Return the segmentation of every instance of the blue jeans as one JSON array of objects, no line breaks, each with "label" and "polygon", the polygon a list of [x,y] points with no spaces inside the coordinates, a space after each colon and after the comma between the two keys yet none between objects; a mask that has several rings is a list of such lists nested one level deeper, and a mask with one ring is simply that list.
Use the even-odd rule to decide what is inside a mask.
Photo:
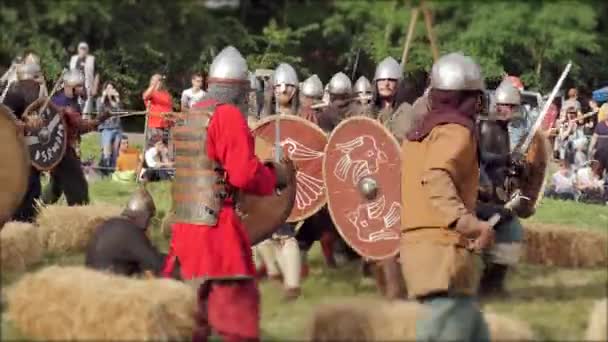
[{"label": "blue jeans", "polygon": [[121,140],[122,131],[116,127],[111,129],[102,129],[101,132],[102,159],[102,166],[114,168],[118,154],[119,148]]},{"label": "blue jeans", "polygon": [[418,318],[416,324],[416,341],[473,341],[477,342],[490,341],[490,335],[488,327],[484,318],[476,302],[472,297],[464,296],[437,296],[421,300],[421,303],[428,309],[427,313]]}]

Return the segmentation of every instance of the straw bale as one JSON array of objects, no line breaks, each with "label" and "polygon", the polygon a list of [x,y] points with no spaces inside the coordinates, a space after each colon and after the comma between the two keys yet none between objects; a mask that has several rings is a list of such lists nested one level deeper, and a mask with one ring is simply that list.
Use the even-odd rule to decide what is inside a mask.
[{"label": "straw bale", "polygon": [[103,220],[119,215],[123,211],[120,207],[108,204],[94,204],[85,206],[76,206],[52,205],[41,208],[37,220],[40,230],[40,236],[43,246],[46,251],[55,253],[76,252],[82,252],[86,247],[95,230]]},{"label": "straw bale", "polygon": [[[339,302],[323,304],[314,312],[312,321],[309,328],[309,340],[317,342],[344,341],[354,340],[359,341],[411,341],[416,340],[416,324],[417,318],[428,313],[427,309],[422,305],[415,302],[405,301],[389,301],[377,299],[350,299]],[[492,313],[484,313],[492,341],[525,341],[534,339],[534,334],[528,325],[520,321]]]},{"label": "straw bale", "polygon": [[526,225],[525,230],[525,248],[522,259],[525,263],[549,266],[586,268],[584,267],[604,267],[608,266],[608,234],[574,228],[569,228],[562,226],[535,223]]},{"label": "straw bale", "polygon": [[35,273],[25,275],[7,291],[7,317],[16,328],[29,338],[48,340],[103,340],[162,341],[182,339],[190,337],[194,324],[193,316],[196,300],[195,291],[189,285],[169,279],[134,279],[79,267],[50,266]]},{"label": "straw bale", "polygon": [[29,266],[41,261],[43,254],[43,249],[38,236],[38,228],[31,223],[13,222],[7,222],[0,232],[0,269],[4,271],[23,272]]},{"label": "straw bale", "polygon": [[608,341],[608,298],[601,299],[603,300],[596,301],[593,309],[590,314],[589,323],[585,336],[585,340],[592,341]]}]

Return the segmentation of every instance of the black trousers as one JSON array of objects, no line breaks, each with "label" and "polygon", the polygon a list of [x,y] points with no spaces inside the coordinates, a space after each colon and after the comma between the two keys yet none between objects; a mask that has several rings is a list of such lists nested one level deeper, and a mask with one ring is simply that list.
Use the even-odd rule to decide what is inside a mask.
[{"label": "black trousers", "polygon": [[85,205],[89,203],[88,185],[80,161],[72,147],[68,146],[65,155],[61,161],[51,172],[51,178],[49,183],[44,190],[43,197],[44,204],[52,204],[57,202],[63,193],[69,206],[78,205]]},{"label": "black trousers", "polygon": [[22,201],[19,207],[14,214],[12,220],[16,221],[25,222],[33,222],[37,213],[35,208],[36,202],[41,196],[41,192],[40,173],[37,169],[32,166],[30,169],[27,192]]}]

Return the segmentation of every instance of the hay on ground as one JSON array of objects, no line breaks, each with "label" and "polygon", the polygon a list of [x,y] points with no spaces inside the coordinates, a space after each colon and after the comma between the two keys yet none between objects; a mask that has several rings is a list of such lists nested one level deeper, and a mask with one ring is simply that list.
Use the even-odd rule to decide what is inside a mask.
[{"label": "hay on ground", "polygon": [[592,341],[608,341],[608,300],[607,298],[597,301],[596,301],[593,309],[590,314],[589,322],[585,336],[585,340]]},{"label": "hay on ground", "polygon": [[191,335],[194,323],[193,316],[196,300],[194,289],[183,283],[168,279],[134,279],[79,267],[69,267],[51,266],[34,273],[25,275],[7,291],[7,317],[17,329],[29,338],[48,340],[124,340],[141,341],[148,340],[163,341],[187,338]]},{"label": "hay on ground", "polygon": [[29,266],[41,261],[43,254],[43,249],[38,236],[38,228],[32,224],[19,222],[7,222],[0,232],[0,267],[2,271],[23,272]]},{"label": "hay on ground", "polygon": [[[323,304],[314,312],[309,331],[309,340],[316,342],[345,341],[416,341],[416,322],[418,317],[425,314],[426,309],[423,305],[409,301],[389,301],[377,299],[349,299],[341,302]],[[491,341],[519,341],[534,340],[534,334],[528,325],[520,321],[492,313],[483,313],[490,331]]]},{"label": "hay on ground", "polygon": [[76,252],[83,252],[98,225],[104,220],[119,215],[123,209],[115,205],[105,204],[94,204],[85,206],[74,206],[70,207],[62,205],[53,205],[41,208],[37,220],[37,224],[39,225],[41,242],[46,251],[55,253]]},{"label": "hay on ground", "polygon": [[548,266],[585,268],[586,267],[604,267],[608,266],[608,235],[597,232],[573,228],[569,229],[561,226],[544,224],[528,224],[525,228],[525,250],[522,257],[522,261],[526,263],[543,265]]}]

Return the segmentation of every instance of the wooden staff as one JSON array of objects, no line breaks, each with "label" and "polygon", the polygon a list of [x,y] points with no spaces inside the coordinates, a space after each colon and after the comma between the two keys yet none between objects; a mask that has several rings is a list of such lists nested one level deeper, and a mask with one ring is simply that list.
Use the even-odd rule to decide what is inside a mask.
[{"label": "wooden staff", "polygon": [[424,4],[422,1],[420,5],[421,6],[423,13],[425,21],[427,36],[430,43],[434,61],[435,63],[439,58],[439,51],[436,42],[435,36],[433,30],[432,16],[430,11]]},{"label": "wooden staff", "polygon": [[401,66],[402,70],[404,70],[408,55],[411,42],[413,38],[415,27],[417,21],[418,15],[418,8],[414,8],[412,11],[412,15],[410,19],[408,30],[405,42],[404,43],[404,47],[401,62]]}]

